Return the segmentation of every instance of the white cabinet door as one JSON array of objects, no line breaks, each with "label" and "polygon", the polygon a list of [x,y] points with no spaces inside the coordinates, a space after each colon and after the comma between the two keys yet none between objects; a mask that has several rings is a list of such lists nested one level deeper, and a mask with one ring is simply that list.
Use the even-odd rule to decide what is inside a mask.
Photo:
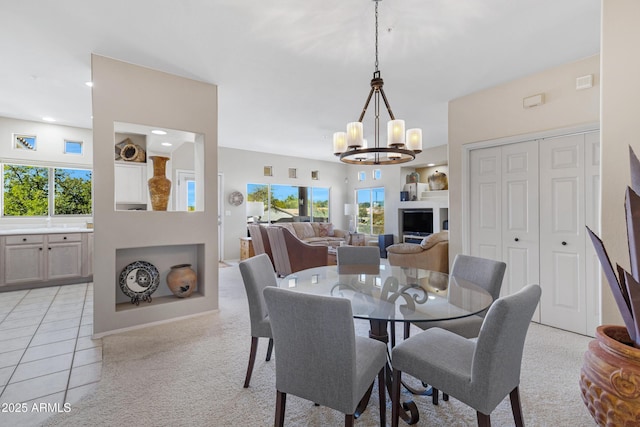
[{"label": "white cabinet door", "polygon": [[[600,132],[593,132],[585,135],[585,224],[600,236],[600,208],[601,204],[600,197],[601,190],[600,171]],[[586,239],[586,271],[585,275],[586,293],[586,307],[587,315],[586,328],[588,333],[592,334],[600,324],[600,294],[602,273],[599,260],[590,239]]]},{"label": "white cabinet door", "polygon": [[7,245],[4,251],[5,270],[4,275],[4,281],[5,285],[18,284],[28,282],[41,281],[45,281],[45,272],[43,244],[29,244]]},{"label": "white cabinet door", "polygon": [[114,177],[115,183],[115,203],[124,203],[147,204],[147,186],[146,163],[137,163],[133,164],[121,163],[115,163],[115,173]]},{"label": "white cabinet door", "polygon": [[88,233],[87,234],[87,248],[86,252],[87,256],[86,261],[85,261],[87,265],[87,276],[92,276],[93,274],[93,258],[94,240],[94,236],[92,232]]},{"label": "white cabinet door", "polygon": [[67,243],[49,243],[47,251],[48,265],[47,275],[49,280],[73,278],[82,276],[82,242],[69,242]]},{"label": "white cabinet door", "polygon": [[540,199],[540,234],[541,250],[540,261],[541,265],[540,282],[542,293],[540,307],[542,320],[545,324],[583,334],[587,334],[586,325],[585,253],[585,218],[584,135],[580,134],[545,140],[540,143],[540,190],[543,194]]}]

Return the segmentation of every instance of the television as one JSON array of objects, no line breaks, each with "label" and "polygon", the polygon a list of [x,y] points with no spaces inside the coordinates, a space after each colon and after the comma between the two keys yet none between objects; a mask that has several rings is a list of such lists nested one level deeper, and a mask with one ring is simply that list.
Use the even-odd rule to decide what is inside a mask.
[{"label": "television", "polygon": [[433,213],[432,209],[417,209],[415,210],[404,210],[402,215],[403,223],[402,231],[404,235],[414,235],[425,236],[433,233]]}]

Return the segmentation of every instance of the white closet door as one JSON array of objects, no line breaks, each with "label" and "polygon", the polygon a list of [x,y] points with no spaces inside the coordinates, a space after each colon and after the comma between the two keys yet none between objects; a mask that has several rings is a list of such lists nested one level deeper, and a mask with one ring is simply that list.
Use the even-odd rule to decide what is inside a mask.
[{"label": "white closet door", "polygon": [[584,134],[542,140],[539,145],[540,157],[540,282],[542,289],[540,308],[542,323],[586,335],[586,305],[584,264],[585,254],[585,224],[584,143]]},{"label": "white closet door", "polygon": [[[502,147],[502,244],[503,260],[507,265],[501,293],[505,295],[513,294],[529,284],[539,283],[539,210],[538,187],[538,142],[534,140],[520,143],[506,145]],[[539,321],[539,313],[535,312],[534,320]]]},{"label": "white closet door", "polygon": [[501,198],[502,194],[501,187],[501,147],[474,150],[470,152],[470,214],[470,243],[471,255],[496,260],[502,260],[502,239],[501,235],[502,219]]}]

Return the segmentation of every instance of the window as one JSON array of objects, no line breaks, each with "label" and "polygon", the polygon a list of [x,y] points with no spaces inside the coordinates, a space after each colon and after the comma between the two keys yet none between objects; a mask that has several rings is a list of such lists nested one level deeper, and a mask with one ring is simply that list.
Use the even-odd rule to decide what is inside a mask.
[{"label": "window", "polygon": [[73,154],[82,155],[83,153],[83,142],[81,141],[75,141],[65,140],[64,147],[64,153],[67,154]]},{"label": "window", "polygon": [[272,223],[277,222],[329,222],[329,188],[282,185],[254,184],[247,184],[247,202],[263,202],[265,209],[265,213],[259,221]]},{"label": "window", "polygon": [[357,217],[357,231],[361,233],[370,234],[384,234],[384,188],[371,188],[369,189],[360,189],[356,190],[356,201],[358,206]]},{"label": "window", "polygon": [[[92,200],[91,196],[92,184],[92,173],[90,169],[61,168],[11,164],[4,164],[2,169],[3,173],[3,217],[28,216],[81,215],[92,215]],[[53,188],[53,193],[49,190]]]}]

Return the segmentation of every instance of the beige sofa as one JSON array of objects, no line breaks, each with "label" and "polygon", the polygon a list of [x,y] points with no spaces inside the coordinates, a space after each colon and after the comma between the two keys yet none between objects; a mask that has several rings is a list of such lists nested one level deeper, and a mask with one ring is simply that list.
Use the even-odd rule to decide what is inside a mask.
[{"label": "beige sofa", "polygon": [[387,247],[388,258],[390,265],[418,268],[446,273],[449,273],[449,260],[448,256],[449,246],[449,241],[448,230],[433,234],[425,238],[420,244],[410,243],[405,243],[395,244]]},{"label": "beige sofa", "polygon": [[307,244],[332,247],[340,246],[341,242],[346,242],[348,237],[348,232],[340,229],[334,228],[331,223],[311,222],[294,222],[292,223],[276,223],[271,226],[281,227],[288,230],[296,237]]}]

